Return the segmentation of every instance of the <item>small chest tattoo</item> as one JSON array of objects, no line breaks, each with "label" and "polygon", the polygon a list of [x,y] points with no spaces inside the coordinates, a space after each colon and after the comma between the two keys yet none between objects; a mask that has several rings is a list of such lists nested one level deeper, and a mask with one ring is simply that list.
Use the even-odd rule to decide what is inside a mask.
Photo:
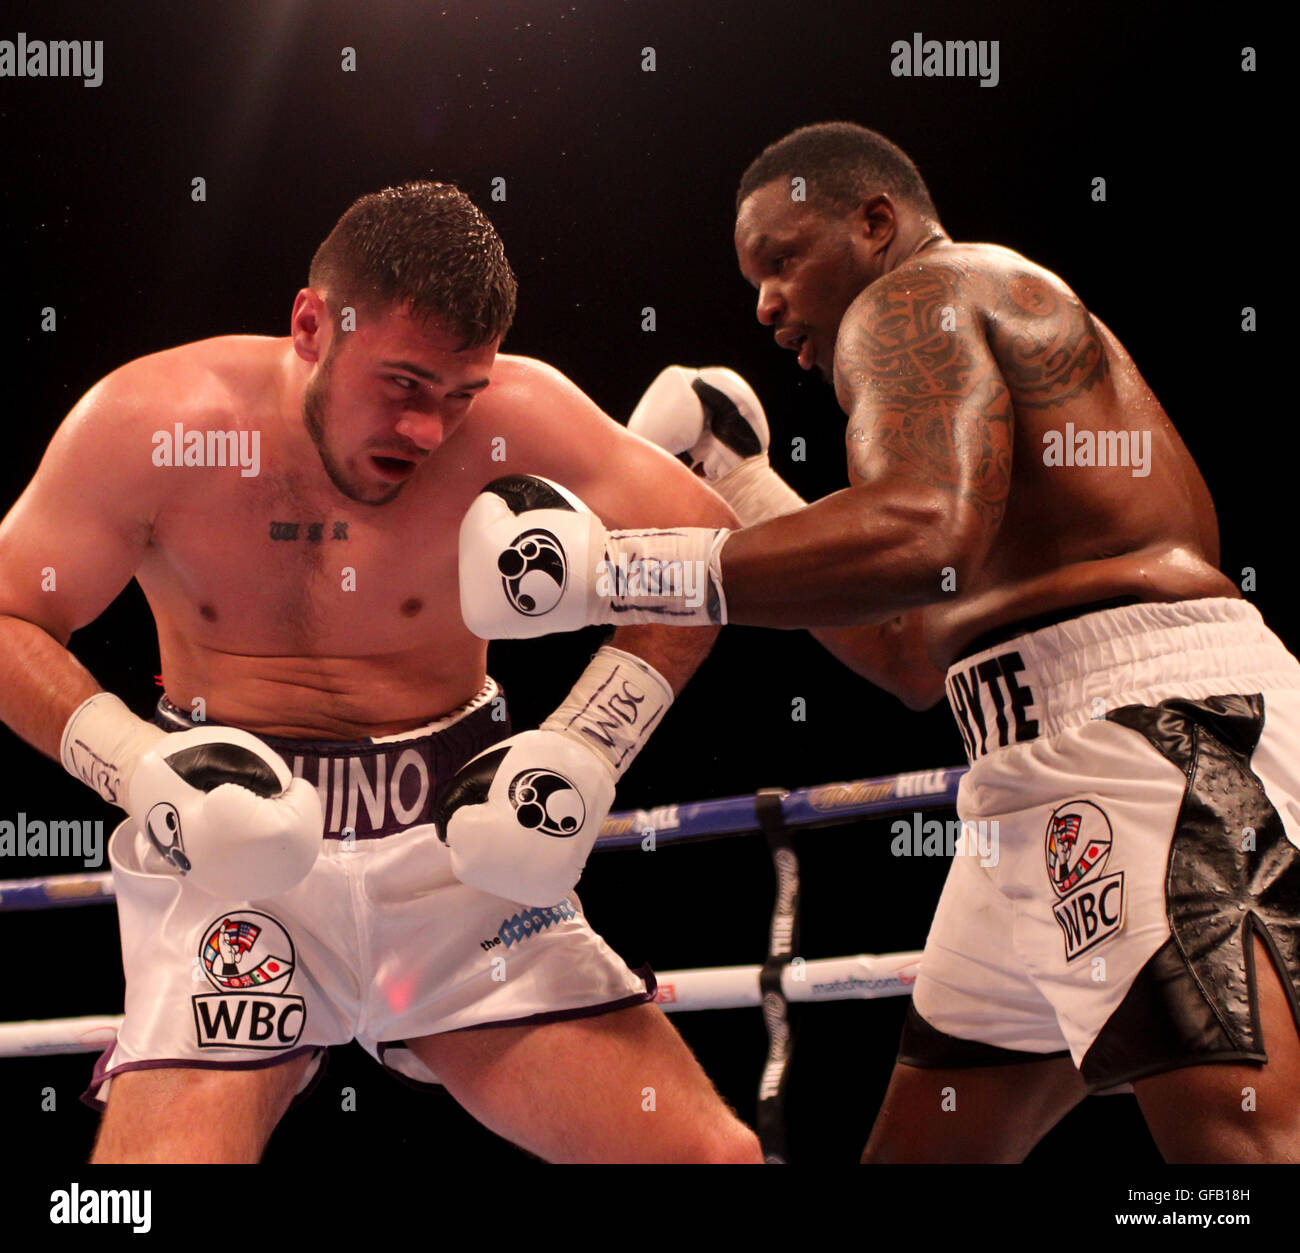
[{"label": "small chest tattoo", "polygon": [[274,541],[304,541],[318,545],[328,539],[332,541],[348,540],[348,523],[339,520],[332,523],[316,522],[303,523],[297,522],[271,521],[269,525],[269,538]]}]

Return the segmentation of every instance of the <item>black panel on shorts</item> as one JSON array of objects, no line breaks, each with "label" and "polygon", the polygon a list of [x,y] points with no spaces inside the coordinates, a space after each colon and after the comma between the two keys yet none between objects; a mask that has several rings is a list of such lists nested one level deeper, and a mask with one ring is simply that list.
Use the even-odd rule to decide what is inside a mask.
[{"label": "black panel on shorts", "polygon": [[1298,1028],[1297,984],[1300,980],[1300,855],[1287,838],[1282,820],[1249,763],[1264,727],[1265,697],[1257,694],[1166,700],[1154,706],[1127,706],[1107,713],[1108,720],[1135,730],[1188,778],[1170,849],[1166,887],[1166,905],[1172,936],[1149,960],[1084,1057],[1080,1070],[1092,1089],[1204,1062],[1266,1061],[1259,1025],[1251,934],[1258,930],[1282,973]]}]

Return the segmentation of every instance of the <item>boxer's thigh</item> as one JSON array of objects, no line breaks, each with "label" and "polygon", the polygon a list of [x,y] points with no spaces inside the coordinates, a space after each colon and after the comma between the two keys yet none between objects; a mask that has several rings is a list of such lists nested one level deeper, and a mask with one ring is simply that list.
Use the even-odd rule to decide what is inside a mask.
[{"label": "boxer's thigh", "polygon": [[1134,1089],[1145,1120],[1165,1160],[1174,1163],[1300,1162],[1300,1048],[1289,976],[1280,975],[1261,935],[1252,936],[1253,986],[1262,1042],[1267,1051],[1267,1063],[1215,1063],[1177,1069],[1134,1082]]},{"label": "boxer's thigh", "polygon": [[408,1040],[408,1047],[427,1065],[465,1109],[492,1131],[546,1160],[556,1162],[760,1162],[762,1157],[754,1133],[726,1106],[690,1050],[662,1012],[647,1004],[592,1016],[527,1026],[476,1028]]},{"label": "boxer's thigh", "polygon": [[151,861],[149,851],[130,823],[123,823],[110,842],[126,983],[124,1020],[113,1045],[96,1068],[87,1097],[104,1108],[95,1161],[253,1161],[324,1047],[348,1040],[356,1001],[346,879],[336,849],[326,850],[302,885],[270,901],[226,901],[197,890]]},{"label": "boxer's thigh", "polygon": [[161,1067],[127,1072],[114,1077],[91,1160],[95,1163],[250,1163],[258,1161],[270,1135],[306,1077],[313,1055],[307,1052],[272,1065],[243,1069]]},{"label": "boxer's thigh", "polygon": [[897,1063],[861,1160],[866,1164],[914,1163],[1013,1163],[1022,1161],[1046,1133],[1087,1094],[1084,1081],[1069,1057],[1052,1057],[1041,1061],[1001,1066],[958,1068],[920,1068]]},{"label": "boxer's thigh", "polygon": [[[866,1163],[917,1162],[1012,1162],[1022,1160],[1041,1137],[1086,1094],[1084,1084],[1068,1053],[1052,1006],[1035,985],[1016,950],[1017,910],[998,887],[998,873],[1015,855],[1016,823],[1002,831],[1002,846],[981,856],[977,846],[967,846],[954,856],[927,940],[896,1064],[862,1159]],[[959,798],[959,813],[978,822],[970,787]],[[988,770],[972,772],[978,780]]]}]

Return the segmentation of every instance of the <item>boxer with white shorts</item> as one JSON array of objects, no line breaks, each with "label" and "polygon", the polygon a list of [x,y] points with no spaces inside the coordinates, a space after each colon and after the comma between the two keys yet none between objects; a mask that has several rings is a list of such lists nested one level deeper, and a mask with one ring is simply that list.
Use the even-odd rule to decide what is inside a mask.
[{"label": "boxer with white shorts", "polygon": [[[771,145],[745,171],[736,198],[735,244],[741,272],[758,291],[757,317],[807,370],[821,371],[846,415],[847,489],[805,506],[768,465],[766,421],[754,392],[730,370],[669,368],[650,387],[630,425],[686,461],[732,505],[744,528],[608,531],[574,499],[509,519],[485,496],[465,515],[461,553],[488,564],[518,524],[550,528],[579,578],[570,578],[548,615],[525,617],[493,585],[461,584],[467,622],[481,635],[522,637],[648,611],[666,623],[809,627],[845,663],[918,710],[949,696],[972,764],[956,807],[982,851],[996,832],[997,859],[957,855],[924,954],[901,1050],[864,1161],[1019,1161],[1084,1094],[1130,1081],[1158,1146],[1170,1160],[1300,1160],[1300,976],[1297,838],[1300,834],[1300,666],[1221,571],[1214,502],[1186,446],[1121,343],[1058,277],[1007,248],[950,240],[915,164],[882,135],[846,122],[804,127]],[[681,589],[648,588],[607,572],[673,566],[697,572]]]},{"label": "boxer with white shorts", "polygon": [[[555,1161],[761,1161],[756,1138],[730,1111],[637,976],[591,930],[572,891],[624,772],[713,642],[715,629],[680,633],[629,615],[540,728],[509,734],[503,698],[487,696],[486,645],[465,627],[457,600],[457,523],[483,484],[499,479],[502,507],[526,509],[532,476],[572,482],[613,525],[727,525],[735,519],[717,496],[664,453],[615,424],[565,376],[540,361],[497,353],[515,312],[515,280],[492,224],[452,185],[415,182],[360,198],[317,250],[285,338],[225,335],[130,361],[92,387],[56,432],[33,480],[0,526],[0,720],[128,815],[110,842],[128,986],[122,1033],[91,1086],[106,1101],[94,1161],[253,1161],[328,1045],[354,1038],[407,1076],[439,1080],[479,1121],[533,1153]],[[67,650],[72,633],[94,620],[134,576],[156,621],[167,708],[187,729],[150,724],[104,690]]]},{"label": "boxer with white shorts", "polygon": [[1249,990],[1254,981],[1252,939],[1256,934],[1279,969],[1295,970],[1300,959],[1300,801],[1294,764],[1300,757],[1300,665],[1246,601],[1224,598],[1120,606],[1088,613],[965,653],[948,672],[949,697],[973,767],[959,784],[958,812],[979,833],[992,832],[996,856],[956,855],[930,932],[899,1056],[913,1067],[1025,1063],[1047,1055],[1071,1057],[1091,1092],[1203,1062],[1268,1061]]}]

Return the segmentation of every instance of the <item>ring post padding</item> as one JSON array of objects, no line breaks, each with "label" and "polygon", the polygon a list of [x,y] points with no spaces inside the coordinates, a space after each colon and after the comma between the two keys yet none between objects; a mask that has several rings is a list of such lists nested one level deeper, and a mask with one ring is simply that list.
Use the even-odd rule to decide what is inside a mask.
[{"label": "ring post padding", "polygon": [[783,801],[787,793],[780,789],[762,789],[755,796],[755,814],[772,855],[776,880],[776,891],[769,935],[768,952],[759,977],[763,1014],[769,1042],[767,1059],[761,1076],[756,1118],[756,1129],[767,1164],[787,1163],[784,1097],[793,1037],[788,1017],[788,1005],[781,978],[798,946],[799,918],[799,869],[783,814]]}]

